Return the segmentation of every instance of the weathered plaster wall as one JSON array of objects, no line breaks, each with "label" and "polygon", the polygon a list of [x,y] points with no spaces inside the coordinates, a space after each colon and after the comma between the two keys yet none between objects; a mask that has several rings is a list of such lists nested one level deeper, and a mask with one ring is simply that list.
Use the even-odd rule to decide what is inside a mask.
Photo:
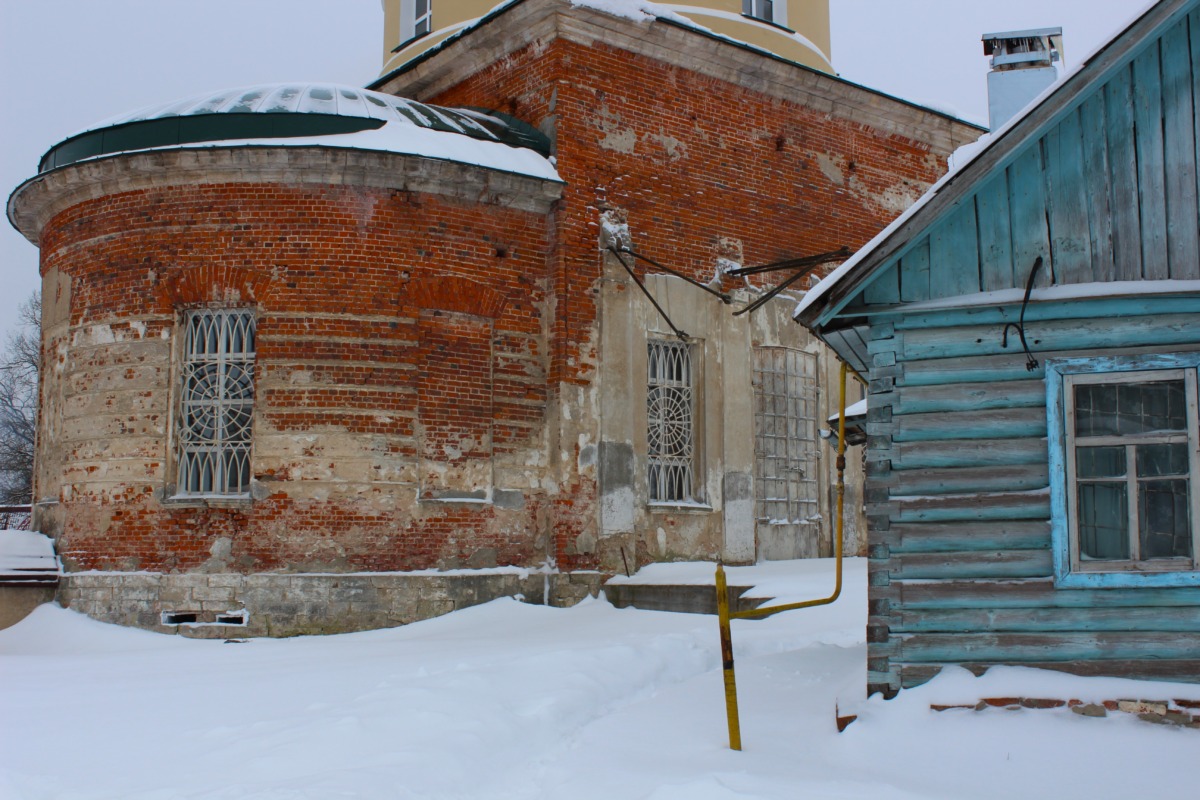
[{"label": "weathered plaster wall", "polygon": [[[556,307],[549,370],[555,423],[551,448],[562,493],[556,516],[558,563],[565,567],[623,568],[620,550],[631,560],[722,555],[734,561],[752,560],[756,551],[743,512],[752,501],[753,444],[749,373],[751,345],[777,343],[808,350],[818,347],[788,319],[783,302],[756,315],[776,320],[767,326],[730,319],[730,308],[692,288],[651,278],[690,333],[706,338],[706,497],[713,510],[652,514],[645,505],[644,462],[638,460],[639,435],[644,449],[644,335],[662,324],[603,249],[602,216],[615,216],[627,225],[633,248],[705,283],[718,277],[718,266],[730,260],[746,265],[862,245],[943,171],[949,143],[966,131],[893,103],[897,117],[918,120],[910,130],[865,124],[884,102],[831,81],[821,91],[845,96],[845,107],[801,90],[781,97],[761,75],[731,71],[716,77],[724,63],[710,42],[701,68],[683,68],[669,33],[609,45],[578,32],[602,16],[582,13],[561,28],[454,83],[450,50],[442,68],[436,58],[388,83],[395,92],[419,88],[434,102],[498,108],[535,124],[556,142],[557,168],[567,183],[555,214],[555,245],[549,285]],[[862,552],[861,459],[851,450],[848,553]],[[832,452],[822,476],[822,553],[831,553]],[[825,415],[836,412],[836,366],[824,352],[818,360],[824,378],[820,404]],[[763,287],[774,276],[749,281],[718,280],[724,290]],[[611,491],[596,488],[602,472]],[[631,355],[641,347],[642,369]],[[814,79],[796,68],[802,82]]]}]

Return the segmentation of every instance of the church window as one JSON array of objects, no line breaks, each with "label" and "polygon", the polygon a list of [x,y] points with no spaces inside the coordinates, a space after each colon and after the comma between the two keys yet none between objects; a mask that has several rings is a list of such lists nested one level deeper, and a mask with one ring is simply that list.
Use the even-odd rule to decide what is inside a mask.
[{"label": "church window", "polygon": [[203,308],[185,312],[177,441],[177,494],[181,496],[247,496],[250,483],[251,426],[254,396],[255,320],[251,310]]},{"label": "church window", "polygon": [[755,360],[753,381],[755,398],[755,459],[756,517],[759,525],[784,526],[808,523],[818,518],[817,405],[816,356],[811,353],[780,347],[757,347],[754,351]]},{"label": "church window", "polygon": [[653,339],[648,342],[648,373],[647,392],[649,496],[652,503],[685,503],[698,502],[696,482],[696,375],[693,362],[693,346],[682,341]]}]

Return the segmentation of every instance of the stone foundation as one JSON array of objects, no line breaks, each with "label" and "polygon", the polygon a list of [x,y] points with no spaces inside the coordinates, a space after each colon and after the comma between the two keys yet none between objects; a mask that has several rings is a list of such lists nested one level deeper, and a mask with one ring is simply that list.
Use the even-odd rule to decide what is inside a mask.
[{"label": "stone foundation", "polygon": [[544,573],[509,571],[469,573],[242,574],[233,573],[187,574],[96,572],[64,576],[57,597],[61,604],[101,621],[197,638],[279,637],[310,634],[330,634],[391,627],[434,617],[502,597],[518,596],[531,603],[556,605],[566,607],[598,593],[604,576],[599,573]]}]

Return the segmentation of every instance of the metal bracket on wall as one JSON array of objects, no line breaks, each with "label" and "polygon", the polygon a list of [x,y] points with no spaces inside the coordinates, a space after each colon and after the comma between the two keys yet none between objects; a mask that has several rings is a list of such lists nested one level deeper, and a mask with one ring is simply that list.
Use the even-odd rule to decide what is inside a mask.
[{"label": "metal bracket on wall", "polygon": [[622,256],[623,252],[609,245],[608,251],[612,253],[638,287],[651,303],[679,339],[686,342],[690,340],[689,335],[677,327],[658,303]]},{"label": "metal bracket on wall", "polygon": [[739,311],[733,312],[735,316],[755,311],[784,291],[801,278],[811,273],[815,267],[829,262],[844,259],[850,255],[849,247],[843,246],[837,250],[819,254],[776,262],[769,264],[730,270],[727,274],[736,277],[741,277],[771,271],[790,269],[796,269],[797,272],[774,287]]},{"label": "metal bracket on wall", "polygon": [[678,271],[657,262],[652,259],[629,248],[624,248],[619,252],[627,253],[633,257],[649,264],[657,269],[679,278],[722,300],[727,305],[732,303],[732,298],[725,293],[715,290],[708,285],[700,282]]}]

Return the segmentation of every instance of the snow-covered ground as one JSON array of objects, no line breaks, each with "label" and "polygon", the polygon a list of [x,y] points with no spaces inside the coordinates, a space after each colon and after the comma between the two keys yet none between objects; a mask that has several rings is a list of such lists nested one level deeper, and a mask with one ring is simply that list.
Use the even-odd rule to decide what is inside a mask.
[{"label": "snow-covered ground", "polygon": [[[615,609],[601,600],[559,610],[503,600],[403,628],[338,636],[232,642],[193,640],[104,625],[56,607],[43,606],[24,622],[0,633],[0,797],[15,800],[174,800],[310,800],[434,798],[741,800],[752,798],[1056,798],[1132,798],[1161,792],[1187,797],[1195,787],[1200,730],[1150,725],[1124,713],[1092,720],[1062,709],[932,712],[929,705],[1003,695],[1081,698],[1200,698],[1200,686],[1081,679],[1027,670],[995,670],[980,680],[959,669],[892,701],[864,700],[865,562],[851,560],[842,599],[835,605],[734,624],[744,752],[728,751],[714,617]],[[826,594],[832,585],[831,561],[770,565],[772,593],[793,599]],[[835,731],[834,704],[861,717],[842,734]],[[730,580],[742,584],[755,577],[752,569]]]}]

